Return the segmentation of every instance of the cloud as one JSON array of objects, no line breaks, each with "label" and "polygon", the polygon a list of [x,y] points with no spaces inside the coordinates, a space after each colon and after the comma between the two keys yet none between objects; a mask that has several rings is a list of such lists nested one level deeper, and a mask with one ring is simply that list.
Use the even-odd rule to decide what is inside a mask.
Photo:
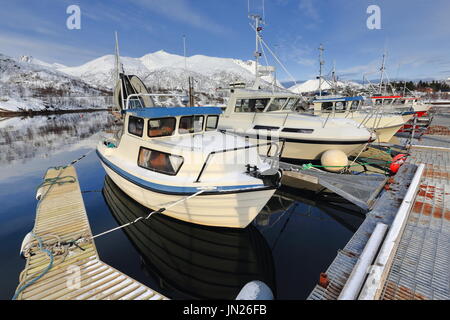
[{"label": "cloud", "polygon": [[306,16],[310,18],[313,22],[310,26],[314,26],[317,24],[322,22],[322,20],[319,13],[316,8],[318,6],[314,0],[300,0],[299,2],[298,9]]},{"label": "cloud", "polygon": [[194,9],[188,4],[186,0],[163,0],[165,1],[157,0],[129,0],[134,4],[146,10],[160,14],[172,20],[181,22],[203,30],[218,34],[226,34],[229,30],[223,26],[215,22]]},{"label": "cloud", "polygon": [[13,33],[0,33],[0,52],[12,56],[17,57],[24,54],[28,54],[32,53],[37,58],[50,63],[55,62],[66,63],[66,61],[78,62],[83,59],[90,59],[98,57],[101,53],[91,50],[85,49],[75,46],[58,43],[51,41],[33,38]]}]

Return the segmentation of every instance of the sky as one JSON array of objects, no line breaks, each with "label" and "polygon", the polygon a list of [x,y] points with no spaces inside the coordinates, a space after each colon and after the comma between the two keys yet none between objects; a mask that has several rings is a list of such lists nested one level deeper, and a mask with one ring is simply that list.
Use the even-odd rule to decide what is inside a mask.
[{"label": "sky", "polygon": [[[265,22],[262,33],[265,42],[284,64],[289,73],[284,72],[266,50],[268,65],[276,65],[278,79],[283,81],[312,79],[319,74],[319,44],[324,46],[324,74],[329,74],[334,64],[339,78],[349,80],[378,79],[383,52],[386,53],[386,72],[390,79],[446,79],[450,77],[450,0],[442,0],[263,0],[82,0],[0,0],[0,53],[15,57],[29,55],[50,63],[55,62],[70,66],[77,66],[104,55],[114,53],[114,30],[119,33],[121,56],[138,57],[160,50],[183,55],[183,35],[186,36],[187,56],[199,54],[210,56],[251,60],[255,49],[255,35],[249,24],[248,13],[264,14]],[[65,23],[70,16],[66,11],[70,5],[79,5],[81,12],[81,29],[69,30]],[[380,29],[368,29],[367,22],[373,14],[366,11],[371,4],[380,7]],[[264,57],[260,63],[266,64]]]}]

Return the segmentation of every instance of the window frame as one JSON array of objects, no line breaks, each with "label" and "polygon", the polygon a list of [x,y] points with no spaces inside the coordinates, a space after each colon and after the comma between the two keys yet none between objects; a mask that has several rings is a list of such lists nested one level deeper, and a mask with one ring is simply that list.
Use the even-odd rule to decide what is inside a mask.
[{"label": "window frame", "polygon": [[[200,133],[205,131],[205,116],[203,115],[188,115],[190,116],[186,116],[180,117],[177,133],[180,135],[189,134],[193,134]],[[194,124],[193,122],[193,126],[194,131],[185,133],[180,132],[180,125],[183,119],[186,118],[190,118],[194,119],[193,121],[194,123],[195,121],[195,117],[200,117],[203,119],[202,122],[202,127],[200,131],[195,131]]]},{"label": "window frame", "polygon": [[[127,127],[127,132],[132,135],[137,137],[141,137],[142,139],[144,132],[145,126],[145,122],[144,118],[130,115],[128,116]],[[140,135],[136,134],[137,133],[130,132],[130,122],[131,118],[140,119],[142,120],[142,131]]]},{"label": "window frame", "polygon": [[[169,137],[174,135],[177,130],[177,118],[175,117],[164,117],[160,118],[154,118],[148,119],[147,124],[147,136],[148,138],[165,137]],[[172,134],[168,135],[162,135],[150,136],[150,121],[158,120],[162,120],[163,119],[171,119],[175,120],[173,129]]]},{"label": "window frame", "polygon": [[[171,176],[176,176],[182,167],[184,163],[184,157],[179,155],[169,153],[158,150],[148,148],[141,146],[140,145],[139,151],[137,157],[137,163],[138,167],[155,172]],[[158,152],[162,154],[167,154],[165,155],[181,158],[182,161],[180,165],[177,170],[173,173],[169,173],[164,171],[153,168],[146,167],[139,164],[139,157],[143,149],[150,151]]]},{"label": "window frame", "polygon": [[[208,131],[212,131],[217,130],[219,121],[219,116],[217,115],[207,115],[205,123],[204,131],[206,132]],[[211,118],[216,118],[215,128],[208,128],[208,120],[211,116]]]}]

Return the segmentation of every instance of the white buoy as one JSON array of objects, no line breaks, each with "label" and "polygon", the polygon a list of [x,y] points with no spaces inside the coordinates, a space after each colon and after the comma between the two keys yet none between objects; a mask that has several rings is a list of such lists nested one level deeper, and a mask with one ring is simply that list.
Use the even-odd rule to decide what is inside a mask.
[{"label": "white buoy", "polygon": [[257,280],[253,280],[255,281],[248,282],[241,290],[235,300],[273,300],[274,298],[272,291],[264,282]]},{"label": "white buoy", "polygon": [[341,171],[344,167],[348,165],[348,160],[347,156],[343,151],[333,149],[335,150],[329,150],[323,153],[321,157],[321,163],[325,170],[332,172],[337,172]]}]

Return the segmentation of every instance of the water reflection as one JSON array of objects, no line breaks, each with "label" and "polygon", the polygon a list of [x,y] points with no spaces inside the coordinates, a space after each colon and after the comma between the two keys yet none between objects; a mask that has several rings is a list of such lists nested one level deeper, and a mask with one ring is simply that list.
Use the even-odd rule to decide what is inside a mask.
[{"label": "water reflection", "polygon": [[[125,232],[140,254],[146,271],[158,279],[163,293],[172,298],[191,299],[234,299],[245,284],[253,280],[261,280],[276,292],[275,283],[274,264],[271,251],[265,240],[256,228],[251,225],[244,229],[213,228],[186,223],[163,215],[155,215],[150,219],[126,228]],[[103,191],[105,200],[117,222],[121,224],[134,220],[138,217],[147,215],[149,211],[126,195],[112,182],[110,178],[106,176]]]},{"label": "water reflection", "polygon": [[[20,163],[25,163],[37,157],[46,158],[63,149],[82,140],[86,140],[103,130],[110,130],[116,126],[113,116],[106,112],[94,112],[92,113],[74,113],[49,116],[20,117],[4,118],[0,118],[0,165]],[[94,145],[97,140],[93,139]]]},{"label": "water reflection", "polygon": [[[317,194],[313,192],[285,187],[277,190],[277,191],[262,210],[255,220],[256,225],[262,228],[275,225],[278,222],[271,220],[271,216],[276,215],[280,213],[285,214],[290,212],[296,204],[301,203],[307,206],[302,212],[301,216],[333,221],[338,223],[349,231],[354,233],[363,221],[365,217],[363,213],[359,208],[342,198],[331,193],[325,193]],[[276,220],[280,220],[281,216],[277,216]],[[316,211],[320,215],[315,215]],[[313,209],[320,209],[319,211]]]}]

